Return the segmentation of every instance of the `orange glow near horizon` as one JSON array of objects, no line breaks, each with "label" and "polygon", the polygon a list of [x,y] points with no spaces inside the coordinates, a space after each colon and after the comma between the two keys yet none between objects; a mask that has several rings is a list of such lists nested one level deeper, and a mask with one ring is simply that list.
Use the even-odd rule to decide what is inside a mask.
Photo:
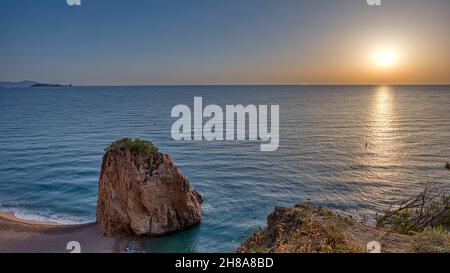
[{"label": "orange glow near horizon", "polygon": [[[442,50],[436,50],[442,45],[428,44],[421,44],[419,41],[415,42],[417,37],[410,37],[406,35],[379,37],[369,35],[361,37],[354,42],[350,42],[353,38],[346,40],[339,47],[329,48],[324,52],[301,59],[286,61],[287,57],[275,65],[271,66],[275,72],[266,73],[262,76],[253,74],[253,78],[274,78],[281,79],[277,82],[289,83],[324,84],[372,84],[379,85],[402,84],[448,84],[450,80],[450,62]],[[242,77],[247,76],[243,72]]]}]

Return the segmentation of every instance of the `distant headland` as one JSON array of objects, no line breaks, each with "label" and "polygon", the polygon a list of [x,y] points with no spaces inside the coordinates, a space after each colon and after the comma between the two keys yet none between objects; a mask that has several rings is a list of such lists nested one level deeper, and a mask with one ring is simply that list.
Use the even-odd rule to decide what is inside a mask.
[{"label": "distant headland", "polygon": [[72,87],[72,84],[60,84],[46,83],[42,83],[34,81],[24,80],[25,81],[15,82],[0,82],[0,89],[1,87],[8,88],[14,88],[33,87]]}]

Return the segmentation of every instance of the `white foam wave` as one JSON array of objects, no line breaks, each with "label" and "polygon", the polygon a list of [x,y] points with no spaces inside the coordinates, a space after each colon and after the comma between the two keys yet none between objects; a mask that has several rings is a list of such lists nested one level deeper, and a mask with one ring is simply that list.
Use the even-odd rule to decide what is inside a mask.
[{"label": "white foam wave", "polygon": [[90,223],[96,220],[89,217],[80,216],[76,216],[68,214],[60,213],[53,213],[47,210],[39,211],[31,211],[26,209],[20,208],[6,208],[0,207],[0,211],[7,212],[14,215],[16,217],[23,220],[39,222],[56,222],[54,223],[69,225]]}]

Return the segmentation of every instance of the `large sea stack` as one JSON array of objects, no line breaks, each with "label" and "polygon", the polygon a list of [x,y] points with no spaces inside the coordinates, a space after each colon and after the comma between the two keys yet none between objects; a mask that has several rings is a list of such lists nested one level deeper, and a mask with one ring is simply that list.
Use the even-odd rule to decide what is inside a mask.
[{"label": "large sea stack", "polygon": [[99,192],[97,206],[97,220],[104,235],[111,236],[125,232],[138,235],[159,235],[180,230],[198,223],[201,218],[201,207],[202,199],[200,194],[192,188],[186,177],[182,175],[169,156],[158,151],[151,142],[125,138],[111,144],[105,151],[103,159],[99,183]]}]

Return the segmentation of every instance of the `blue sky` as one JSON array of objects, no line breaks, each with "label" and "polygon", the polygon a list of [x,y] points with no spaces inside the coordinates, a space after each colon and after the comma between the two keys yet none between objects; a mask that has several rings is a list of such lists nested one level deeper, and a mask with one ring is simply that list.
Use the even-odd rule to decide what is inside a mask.
[{"label": "blue sky", "polygon": [[[384,0],[383,7],[369,7],[364,0],[329,1],[325,0],[308,1],[294,0],[177,0],[154,1],[134,0],[83,0],[80,7],[69,7],[64,0],[1,0],[0,8],[0,81],[28,79],[39,81],[90,85],[115,84],[205,84],[322,83],[365,83],[385,80],[406,83],[424,82],[435,83],[450,82],[450,61],[449,50],[450,0],[418,1]],[[404,56],[402,66],[388,73],[376,71],[366,62],[372,46],[393,44]]]}]

